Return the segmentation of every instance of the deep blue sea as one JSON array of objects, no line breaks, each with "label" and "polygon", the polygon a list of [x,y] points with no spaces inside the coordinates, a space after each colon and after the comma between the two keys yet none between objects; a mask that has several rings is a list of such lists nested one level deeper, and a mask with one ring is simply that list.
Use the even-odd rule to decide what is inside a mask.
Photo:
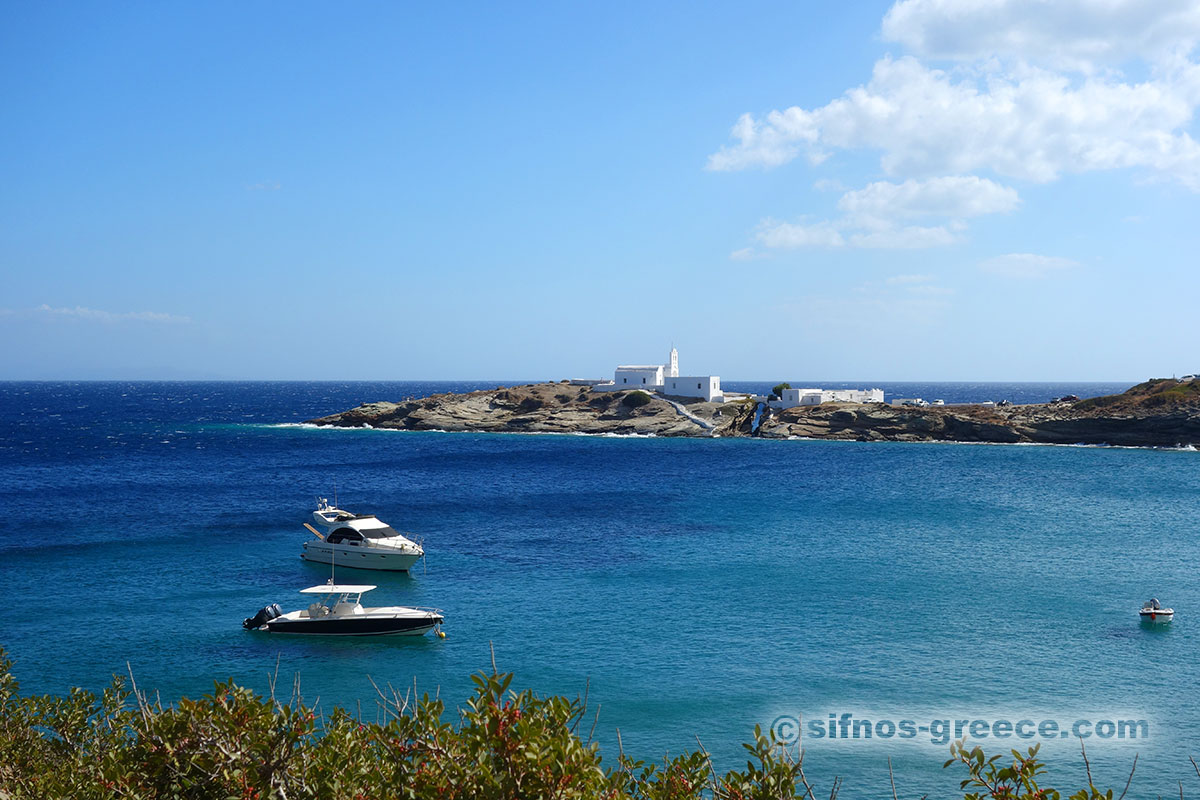
[{"label": "deep blue sea", "polygon": [[[487,383],[0,383],[0,639],[26,692],[64,692],[73,685],[100,689],[129,663],[140,685],[167,700],[210,692],[213,680],[231,678],[263,691],[277,663],[285,685],[299,672],[306,700],[376,712],[372,682],[439,692],[453,706],[469,696],[471,674],[490,665],[489,646],[519,687],[575,696],[589,683],[597,737],[613,758],[618,727],[627,753],[646,759],[695,748],[697,735],[723,769],[735,766],[754,725],[801,714],[807,725],[837,712],[877,721],[1146,719],[1149,738],[1130,743],[1092,737],[1087,741],[1097,784],[1122,786],[1134,753],[1141,754],[1130,797],[1170,796],[1200,788],[1187,755],[1200,756],[1200,452],[1144,449],[429,433],[312,429],[295,423],[371,401],[498,385]],[[298,589],[327,580],[328,568],[298,559],[315,496],[335,494],[342,506],[382,518],[424,540],[428,558],[411,576],[358,572],[354,579],[378,584],[375,603],[437,606],[445,610],[447,639],[311,640],[244,632],[240,621],[268,602],[299,608]],[[892,758],[901,795],[951,797],[962,774],[941,770],[948,750],[926,732],[909,739],[807,739],[806,771],[822,792],[840,774],[845,798],[888,796],[887,758]],[[889,396],[1029,402],[1069,393],[1087,396],[1123,390],[1128,384],[883,384]],[[1085,782],[1077,741],[1047,743],[1053,784],[1075,790]],[[1141,627],[1136,611],[1153,594],[1180,612],[1171,626]],[[1032,741],[975,739],[997,753]]]}]

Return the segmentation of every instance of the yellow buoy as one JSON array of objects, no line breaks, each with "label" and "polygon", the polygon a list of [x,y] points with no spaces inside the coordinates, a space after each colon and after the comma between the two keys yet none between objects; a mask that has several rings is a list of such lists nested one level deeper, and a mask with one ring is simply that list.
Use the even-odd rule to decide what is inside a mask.
[{"label": "yellow buoy", "polygon": [[446,635],[444,631],[438,630],[436,635],[440,638],[446,638]]}]

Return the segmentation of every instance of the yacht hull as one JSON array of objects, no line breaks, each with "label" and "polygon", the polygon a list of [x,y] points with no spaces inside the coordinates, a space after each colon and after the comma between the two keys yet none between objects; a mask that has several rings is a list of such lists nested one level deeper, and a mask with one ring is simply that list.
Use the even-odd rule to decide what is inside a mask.
[{"label": "yacht hull", "polygon": [[269,632],[289,634],[335,636],[423,635],[441,622],[441,618],[387,618],[353,617],[351,618],[327,618],[290,620],[278,618],[267,623],[264,628]]},{"label": "yacht hull", "polygon": [[333,545],[323,542],[305,542],[301,558],[312,562],[328,564],[333,563],[339,567],[391,571],[408,571],[419,558],[420,553],[393,551],[380,547],[346,546]]}]

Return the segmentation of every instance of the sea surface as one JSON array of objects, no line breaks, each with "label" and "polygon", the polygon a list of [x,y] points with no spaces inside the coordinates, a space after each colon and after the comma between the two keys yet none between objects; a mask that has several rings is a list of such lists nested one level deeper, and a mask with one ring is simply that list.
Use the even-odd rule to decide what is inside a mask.
[{"label": "sea surface", "polygon": [[[1086,741],[1096,783],[1121,788],[1135,752],[1140,755],[1130,797],[1200,793],[1188,755],[1200,755],[1200,452],[1124,448],[635,438],[315,429],[299,422],[370,401],[497,386],[485,383],[0,383],[0,640],[26,693],[65,692],[71,685],[99,689],[127,670],[166,702],[211,691],[214,680],[230,678],[264,691],[277,667],[284,686],[298,673],[306,701],[377,715],[375,684],[437,692],[453,706],[469,696],[471,674],[496,662],[520,687],[575,696],[587,689],[605,757],[615,758],[617,728],[627,753],[647,760],[705,745],[723,770],[739,765],[754,727],[795,716],[806,725],[844,712],[871,721],[1146,719],[1149,739]],[[271,601],[297,609],[301,588],[326,581],[330,568],[298,559],[316,495],[335,496],[342,507],[371,513],[424,541],[428,557],[409,575],[342,571],[338,578],[375,583],[375,603],[437,606],[446,613],[447,639],[313,640],[244,632],[240,621]],[[941,769],[949,749],[926,732],[912,739],[807,739],[806,771],[821,795],[840,774],[845,798],[890,796],[887,762],[891,759],[901,795],[952,797],[962,773]],[[1129,384],[882,384],[889,396],[1026,402],[1118,392]],[[1075,791],[1086,781],[1077,741],[1049,739],[1050,784]],[[1179,611],[1171,626],[1142,627],[1136,609],[1152,594]],[[975,738],[996,753],[1034,742]],[[770,384],[732,384],[727,388],[761,390]]]}]

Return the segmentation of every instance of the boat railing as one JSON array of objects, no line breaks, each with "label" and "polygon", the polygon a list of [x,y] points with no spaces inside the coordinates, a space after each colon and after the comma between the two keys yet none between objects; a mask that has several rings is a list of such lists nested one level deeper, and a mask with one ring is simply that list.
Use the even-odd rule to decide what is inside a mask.
[{"label": "boat railing", "polygon": [[444,610],[435,607],[421,606],[409,606],[407,607],[415,610],[434,613],[442,616],[446,616]]},{"label": "boat railing", "polygon": [[[385,546],[377,543],[373,540],[369,538],[365,538],[360,542],[353,542],[349,544],[357,544],[364,547],[385,549],[389,551],[406,550],[410,549],[406,544],[399,547],[393,545]],[[423,547],[421,543],[402,533],[418,550],[423,551]]]}]

